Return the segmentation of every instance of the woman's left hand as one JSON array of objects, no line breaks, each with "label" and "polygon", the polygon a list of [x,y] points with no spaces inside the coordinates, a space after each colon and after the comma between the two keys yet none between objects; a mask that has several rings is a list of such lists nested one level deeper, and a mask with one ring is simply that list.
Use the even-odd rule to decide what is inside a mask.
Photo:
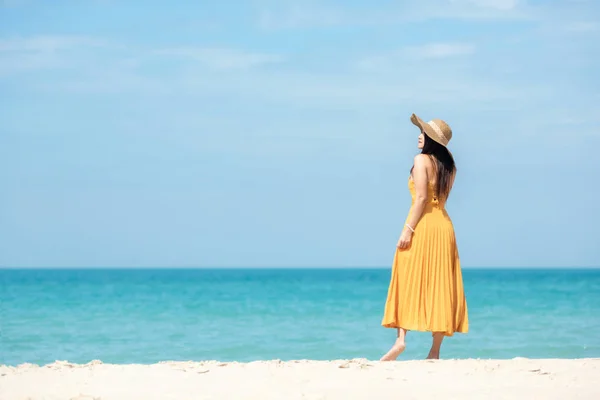
[{"label": "woman's left hand", "polygon": [[411,231],[405,227],[403,231],[402,232],[397,244],[397,248],[400,249],[405,249],[409,247],[412,239],[412,231]]}]

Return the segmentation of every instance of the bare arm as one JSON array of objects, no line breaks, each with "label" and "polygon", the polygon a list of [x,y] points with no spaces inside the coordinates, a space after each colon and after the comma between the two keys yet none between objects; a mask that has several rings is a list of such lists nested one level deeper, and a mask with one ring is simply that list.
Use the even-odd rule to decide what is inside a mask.
[{"label": "bare arm", "polygon": [[[417,155],[414,160],[413,176],[413,180],[415,184],[415,188],[416,194],[410,217],[407,223],[411,228],[415,229],[422,216],[427,201],[428,187],[428,179],[426,167],[427,157],[426,155]],[[407,230],[407,227],[403,228]]]},{"label": "bare arm", "polygon": [[[428,179],[426,167],[426,155],[420,155],[415,156],[412,174],[416,193],[413,205],[410,212],[408,220],[402,231],[397,247],[401,249],[407,248],[410,244],[413,232],[422,216],[427,201],[428,183]],[[406,226],[407,224],[410,228]]]}]

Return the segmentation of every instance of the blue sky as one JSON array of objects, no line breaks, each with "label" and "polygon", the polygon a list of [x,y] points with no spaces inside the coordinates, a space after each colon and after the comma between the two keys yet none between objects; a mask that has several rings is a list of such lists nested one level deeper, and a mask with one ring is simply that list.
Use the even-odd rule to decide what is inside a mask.
[{"label": "blue sky", "polygon": [[73,1],[3,0],[0,11],[0,266],[389,266],[411,200],[406,186],[418,133],[408,120],[411,113],[446,120],[455,131],[451,145],[460,173],[447,207],[455,225],[463,267],[600,266],[600,160],[600,2],[589,0],[490,0],[328,1],[251,0],[242,2],[77,0]]}]

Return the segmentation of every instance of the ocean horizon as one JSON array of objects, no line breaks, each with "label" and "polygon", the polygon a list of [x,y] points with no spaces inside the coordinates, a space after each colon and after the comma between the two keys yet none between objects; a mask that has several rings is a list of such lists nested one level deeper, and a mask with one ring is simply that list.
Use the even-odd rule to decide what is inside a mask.
[{"label": "ocean horizon", "polygon": [[[390,267],[279,267],[79,268],[4,268],[0,269],[1,344],[0,364],[13,365],[24,363],[47,364],[59,359],[82,364],[97,359],[107,363],[125,364],[132,363],[147,364],[163,361],[205,360],[236,361],[312,359],[321,360],[357,358],[378,359],[393,343],[395,331],[380,326],[390,275]],[[470,319],[470,332],[445,338],[441,358],[511,359],[516,357],[537,358],[577,358],[600,357],[600,336],[592,334],[600,329],[600,269],[593,267],[567,268],[464,268],[463,272]],[[407,339],[407,351],[399,358],[406,360],[422,359],[427,355],[431,338],[428,332],[409,332]]]},{"label": "ocean horizon", "polygon": [[[380,269],[391,270],[391,266],[370,266],[366,265],[350,266],[337,266],[333,265],[323,266],[279,266],[275,265],[271,266],[186,266],[87,266],[0,266],[0,270],[96,270],[191,270],[261,270],[265,269],[272,270],[303,270],[307,269],[334,270],[341,270],[345,269],[354,270],[366,269],[364,270]],[[461,270],[518,270],[522,271],[533,270],[562,270],[566,271],[589,270],[600,270],[600,266],[574,266],[570,267],[560,266],[483,266],[461,266]]]}]

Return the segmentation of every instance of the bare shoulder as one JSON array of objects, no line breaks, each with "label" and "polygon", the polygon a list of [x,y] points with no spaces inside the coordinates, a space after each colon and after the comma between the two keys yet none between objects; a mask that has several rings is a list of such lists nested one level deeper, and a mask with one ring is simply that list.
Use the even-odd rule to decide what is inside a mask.
[{"label": "bare shoulder", "polygon": [[433,169],[433,161],[432,163],[431,157],[425,154],[419,154],[414,157],[414,168],[426,171],[425,170],[429,172]]},{"label": "bare shoulder", "polygon": [[430,165],[431,161],[429,157],[425,154],[417,154],[414,158],[414,163],[415,167],[427,167]]}]

